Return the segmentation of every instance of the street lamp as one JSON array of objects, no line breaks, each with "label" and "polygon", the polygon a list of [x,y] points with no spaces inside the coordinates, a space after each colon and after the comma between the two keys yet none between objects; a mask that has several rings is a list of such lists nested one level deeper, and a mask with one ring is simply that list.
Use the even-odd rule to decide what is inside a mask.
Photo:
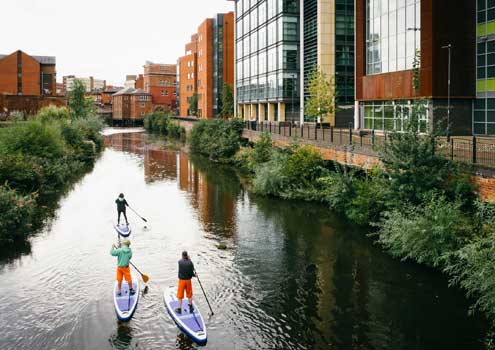
[{"label": "street lamp", "polygon": [[442,49],[448,49],[448,97],[447,116],[447,140],[450,141],[450,109],[451,89],[451,52],[452,46],[453,45],[449,44],[445,46],[442,46]]}]

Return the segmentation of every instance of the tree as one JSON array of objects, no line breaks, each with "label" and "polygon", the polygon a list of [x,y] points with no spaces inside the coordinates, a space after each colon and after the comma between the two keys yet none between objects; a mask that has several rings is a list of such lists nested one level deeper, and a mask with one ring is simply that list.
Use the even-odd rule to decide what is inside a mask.
[{"label": "tree", "polygon": [[91,99],[86,97],[86,87],[84,83],[80,80],[75,79],[71,90],[68,94],[68,105],[71,117],[75,119],[80,118],[84,118],[96,114],[96,107]]},{"label": "tree", "polygon": [[224,83],[222,93],[222,107],[220,115],[224,118],[228,118],[233,116],[234,114],[234,101],[231,84]]},{"label": "tree", "polygon": [[198,111],[198,95],[199,94],[195,93],[190,97],[188,98],[189,108],[189,113],[196,116]]},{"label": "tree", "polygon": [[305,113],[308,117],[315,118],[321,117],[335,112],[335,101],[336,97],[334,79],[326,77],[325,73],[321,71],[319,67],[315,67],[310,74],[308,84],[309,98],[305,104]]}]

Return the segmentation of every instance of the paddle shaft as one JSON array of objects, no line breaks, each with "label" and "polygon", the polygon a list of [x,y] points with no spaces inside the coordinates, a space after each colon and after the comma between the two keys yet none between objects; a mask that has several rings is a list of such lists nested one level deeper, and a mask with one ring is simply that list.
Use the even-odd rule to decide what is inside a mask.
[{"label": "paddle shaft", "polygon": [[132,211],[145,222],[147,222],[147,220],[136,212],[132,207],[128,206],[131,211]]},{"label": "paddle shaft", "polygon": [[212,309],[206,294],[200,280],[198,276],[195,271],[195,275],[198,281],[204,295],[211,312],[212,315],[214,315],[214,313]]}]

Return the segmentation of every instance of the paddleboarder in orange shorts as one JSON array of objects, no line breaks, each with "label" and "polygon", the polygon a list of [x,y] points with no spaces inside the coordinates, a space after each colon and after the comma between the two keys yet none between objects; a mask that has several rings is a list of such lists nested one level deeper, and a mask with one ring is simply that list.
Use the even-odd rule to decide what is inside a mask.
[{"label": "paddleboarder in orange shorts", "polygon": [[188,299],[190,312],[194,311],[193,310],[192,299],[193,293],[191,280],[196,274],[194,270],[194,265],[193,263],[188,255],[187,251],[182,251],[182,259],[178,261],[178,277],[179,279],[178,284],[177,297],[179,301],[179,307],[175,311],[180,314],[182,311],[182,300],[184,297],[184,291],[186,292],[186,296]]}]

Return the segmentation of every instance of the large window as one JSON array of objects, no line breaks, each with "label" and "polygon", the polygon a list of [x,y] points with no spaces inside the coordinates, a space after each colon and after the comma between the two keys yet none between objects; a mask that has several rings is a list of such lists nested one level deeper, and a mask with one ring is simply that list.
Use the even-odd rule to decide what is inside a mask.
[{"label": "large window", "polygon": [[474,104],[473,127],[474,134],[481,135],[491,135],[495,134],[495,99],[489,99],[479,99],[475,100]]},{"label": "large window", "polygon": [[412,69],[415,56],[420,47],[420,0],[367,0],[366,21],[366,51],[367,63],[366,68],[367,74],[374,74],[398,71],[408,69]]},{"label": "large window", "polygon": [[495,39],[490,41],[482,42],[478,42],[477,47],[477,79],[480,80],[480,79],[495,78]]},{"label": "large window", "polygon": [[495,20],[495,0],[477,0],[478,5],[477,10],[478,23],[482,23],[486,22],[493,21]]},{"label": "large window", "polygon": [[409,118],[413,109],[415,109],[418,117],[418,131],[424,133],[428,131],[428,105],[419,106],[414,106],[412,102],[408,100],[400,100],[396,101],[380,101],[366,102],[361,105],[364,129],[384,131],[405,131],[407,121]]}]

